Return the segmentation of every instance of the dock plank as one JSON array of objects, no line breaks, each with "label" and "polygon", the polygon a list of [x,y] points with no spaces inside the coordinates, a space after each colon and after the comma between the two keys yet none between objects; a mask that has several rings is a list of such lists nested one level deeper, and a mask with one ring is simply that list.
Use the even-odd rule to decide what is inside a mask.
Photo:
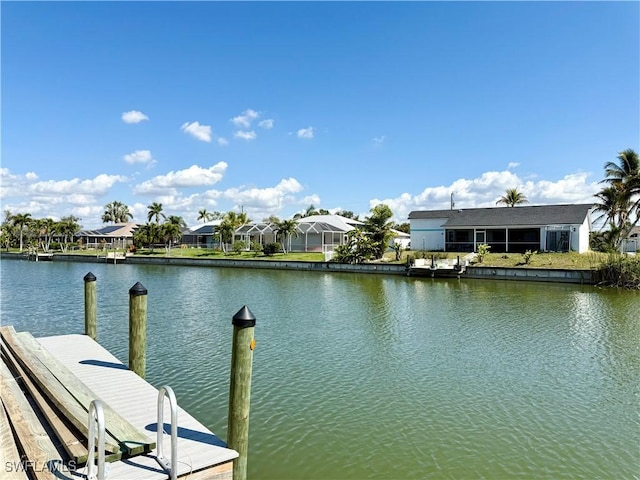
[{"label": "dock plank", "polygon": [[[156,407],[158,390],[133,372],[127,369],[118,359],[89,337],[82,335],[63,335],[35,339],[101,398],[107,402],[135,427],[155,439]],[[239,455],[235,451],[227,448],[219,438],[187,412],[179,407],[178,420],[179,425],[178,446],[178,476],[184,478],[231,479],[231,461]],[[125,461],[110,464],[109,478],[125,478],[129,480],[145,480],[166,479],[167,475],[159,466],[154,454],[135,456]],[[170,436],[165,434],[163,444],[165,452],[170,452]],[[165,423],[170,418],[168,402],[165,402]]]},{"label": "dock plank", "polygon": [[21,468],[20,457],[8,418],[1,400],[0,401],[0,466],[4,467],[2,476],[3,480],[27,480],[27,473]]},{"label": "dock plank", "polygon": [[[88,413],[66,389],[36,357],[17,340],[15,329],[11,326],[0,327],[0,335],[5,343],[24,368],[30,371],[31,377],[57,408],[87,439],[88,436]],[[111,453],[117,453],[121,450],[119,443],[107,432],[105,436],[105,449]]]},{"label": "dock plank", "polygon": [[79,436],[81,435],[79,431],[73,432],[56,410],[49,403],[40,390],[30,378],[19,363],[5,346],[3,342],[0,342],[0,347],[10,363],[10,367],[14,370],[25,389],[29,393],[40,410],[55,433],[61,445],[71,460],[78,464],[86,463],[88,455],[87,447],[80,442]]},{"label": "dock plank", "polygon": [[[100,397],[90,389],[54,357],[28,332],[17,333],[17,337],[40,361],[60,382],[88,413],[91,401]],[[108,403],[104,403],[105,424],[107,432],[123,446],[125,447],[128,455],[135,455],[151,451],[155,446],[155,442],[151,440],[118,414]]]},{"label": "dock plank", "polygon": [[2,394],[2,403],[6,410],[7,416],[16,433],[18,443],[21,449],[25,454],[28,461],[26,465],[33,476],[37,480],[53,480],[57,478],[71,478],[62,468],[63,460],[17,383],[7,366],[2,362],[0,366],[0,390]]}]

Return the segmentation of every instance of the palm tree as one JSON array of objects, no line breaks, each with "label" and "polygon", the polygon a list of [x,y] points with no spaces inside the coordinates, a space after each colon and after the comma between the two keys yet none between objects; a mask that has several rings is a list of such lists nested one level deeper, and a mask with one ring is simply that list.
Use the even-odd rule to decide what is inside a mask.
[{"label": "palm tree", "polygon": [[365,218],[365,229],[370,236],[371,242],[373,246],[373,252],[376,258],[382,258],[389,245],[389,241],[396,235],[391,231],[394,224],[391,220],[393,214],[390,208],[384,204],[379,204],[370,210],[372,214]]},{"label": "palm tree", "polygon": [[510,207],[513,207],[520,204],[524,204],[529,203],[524,194],[518,191],[517,187],[515,188],[511,188],[506,190],[506,194],[499,199],[495,204],[503,204]]},{"label": "palm tree", "polygon": [[201,209],[200,211],[199,209],[197,220],[203,220],[203,224],[211,220],[212,218],[212,214],[206,211],[208,210],[205,209]]},{"label": "palm tree", "polygon": [[80,218],[70,215],[61,218],[56,224],[55,228],[56,232],[63,237],[63,241],[61,245],[63,252],[66,252],[68,244],[72,241],[74,235],[79,231],[81,227],[79,224]]},{"label": "palm tree", "polygon": [[19,232],[19,238],[20,252],[24,251],[23,250],[23,235],[24,227],[29,225],[33,220],[30,213],[26,213],[22,214],[17,214],[12,216],[12,222],[13,226],[17,227]]},{"label": "palm tree", "polygon": [[167,254],[169,255],[173,243],[178,241],[182,236],[182,230],[187,227],[185,222],[182,217],[173,215],[168,217],[166,222],[161,227],[160,233],[163,238]]},{"label": "palm tree", "polygon": [[229,218],[225,218],[216,229],[219,235],[220,239],[220,244],[223,252],[227,253],[226,244],[231,242],[236,228],[233,222]]},{"label": "palm tree", "polygon": [[295,220],[291,219],[292,220],[283,220],[277,223],[275,233],[282,235],[282,247],[285,254],[287,253],[287,239],[288,241],[289,251],[290,249],[292,236],[298,236],[298,224]]},{"label": "palm tree", "polygon": [[102,219],[103,223],[126,223],[130,219],[134,216],[129,212],[129,207],[121,202],[117,201],[113,201],[105,205],[105,210]]},{"label": "palm tree", "polygon": [[[607,237],[611,248],[616,250],[620,248],[622,242],[640,220],[640,160],[637,153],[630,148],[619,153],[618,157],[618,163],[608,161],[605,165],[605,179],[601,182],[609,184],[594,196],[600,201],[596,203],[596,211],[603,212],[599,218],[605,217],[610,233]],[[635,212],[635,220],[631,221]]]},{"label": "palm tree", "polygon": [[150,222],[152,218],[155,218],[155,224],[159,224],[160,217],[166,218],[162,211],[163,208],[161,203],[155,202],[148,206],[148,213],[147,217],[149,222]]}]

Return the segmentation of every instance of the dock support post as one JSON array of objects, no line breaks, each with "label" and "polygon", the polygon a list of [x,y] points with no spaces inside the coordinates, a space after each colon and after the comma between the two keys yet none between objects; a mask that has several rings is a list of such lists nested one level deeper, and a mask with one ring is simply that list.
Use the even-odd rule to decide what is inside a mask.
[{"label": "dock support post", "polygon": [[96,278],[94,274],[89,272],[83,277],[84,283],[85,315],[85,334],[97,342],[97,309]]},{"label": "dock support post", "polygon": [[130,298],[129,305],[129,369],[133,371],[141,377],[145,378],[146,356],[146,331],[147,309],[147,289],[138,281],[129,291]]},{"label": "dock support post", "polygon": [[228,447],[239,452],[239,457],[234,461],[233,474],[233,480],[245,480],[247,476],[247,464],[250,398],[253,352],[255,347],[254,330],[256,319],[248,307],[244,306],[232,317],[233,331],[233,337],[228,420]]}]

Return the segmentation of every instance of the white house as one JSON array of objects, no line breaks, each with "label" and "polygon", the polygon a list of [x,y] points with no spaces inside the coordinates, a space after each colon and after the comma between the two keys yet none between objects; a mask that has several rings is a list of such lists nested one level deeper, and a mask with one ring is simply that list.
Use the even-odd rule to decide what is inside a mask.
[{"label": "white house", "polygon": [[477,251],[477,245],[488,244],[491,248],[491,252],[523,252],[527,250],[550,251],[567,251],[586,252],[589,247],[589,235],[592,229],[590,214],[593,204],[569,204],[567,205],[553,205],[441,210],[413,211],[409,215],[411,238],[411,246],[413,250],[466,252]]}]

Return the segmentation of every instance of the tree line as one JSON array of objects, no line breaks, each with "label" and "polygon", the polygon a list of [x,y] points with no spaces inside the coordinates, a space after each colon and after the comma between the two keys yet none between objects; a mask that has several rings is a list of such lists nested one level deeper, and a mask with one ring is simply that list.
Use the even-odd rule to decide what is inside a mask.
[{"label": "tree line", "polygon": [[[603,221],[603,228],[592,235],[592,249],[606,251],[619,251],[623,243],[640,220],[640,162],[637,153],[630,148],[619,153],[616,162],[605,162],[605,178],[601,181],[603,188],[595,194],[594,211],[600,215],[594,221]],[[40,249],[48,253],[54,244],[64,252],[73,242],[73,237],[81,229],[80,218],[70,215],[55,221],[50,218],[33,218],[30,213],[13,213],[6,209],[0,229],[0,245],[6,249],[17,246],[21,252],[25,247]],[[364,225],[349,232],[346,244],[337,247],[334,258],[339,261],[357,263],[382,257],[393,237],[393,229],[409,233],[409,222],[397,224],[391,221],[393,214],[388,205],[380,204],[370,210],[370,215],[363,220]],[[147,222],[139,227],[134,234],[134,246],[151,248],[161,243],[168,251],[181,240],[186,224],[182,217],[173,215],[166,216],[161,203],[154,202],[147,207]],[[221,220],[213,231],[224,252],[233,247],[234,232],[240,227],[251,222],[246,213],[228,212],[211,212],[203,209],[198,212],[198,221]],[[317,209],[311,204],[305,211],[297,213],[290,219],[282,220],[273,215],[262,220],[274,225],[276,237],[282,240],[280,247],[286,253],[291,244],[291,239],[298,235],[296,220],[310,216],[331,214],[327,209]],[[134,218],[127,205],[118,201],[113,201],[105,205],[101,220],[105,223],[125,223]],[[511,188],[496,203],[512,207],[529,202],[525,196],[515,188]],[[358,216],[350,211],[343,210],[335,213],[344,217],[359,220]],[[399,245],[395,244],[396,256],[399,256]]]}]

